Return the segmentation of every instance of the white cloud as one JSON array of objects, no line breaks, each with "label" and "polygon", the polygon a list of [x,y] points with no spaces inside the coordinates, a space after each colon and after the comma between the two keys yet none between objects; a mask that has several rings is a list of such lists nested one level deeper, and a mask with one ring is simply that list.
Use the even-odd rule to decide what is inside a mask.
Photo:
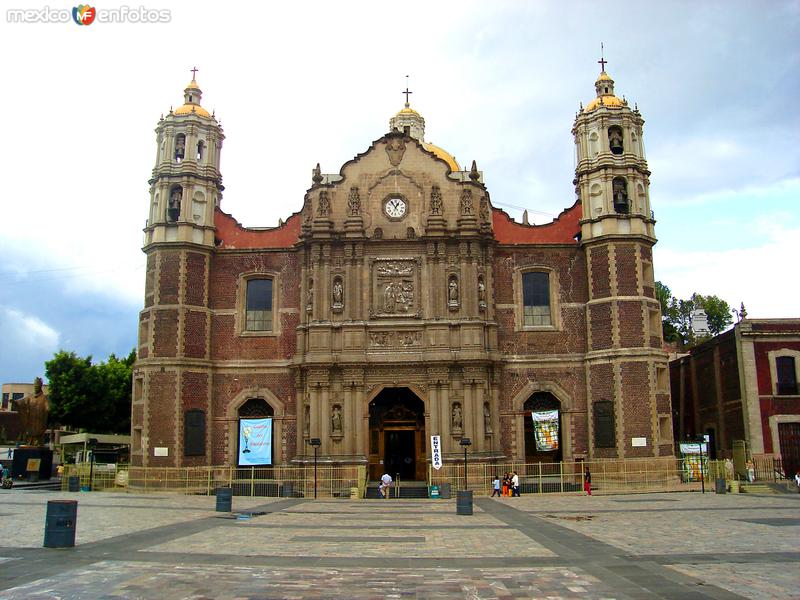
[{"label": "white cloud", "polygon": [[3,323],[0,328],[3,332],[4,345],[11,345],[17,349],[23,348],[45,350],[49,352],[57,349],[59,340],[59,332],[37,317],[26,314],[18,310],[0,306],[0,319]]}]

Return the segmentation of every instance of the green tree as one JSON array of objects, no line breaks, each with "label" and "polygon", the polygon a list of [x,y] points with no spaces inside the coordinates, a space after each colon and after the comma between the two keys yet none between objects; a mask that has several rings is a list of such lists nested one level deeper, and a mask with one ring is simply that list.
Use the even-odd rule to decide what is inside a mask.
[{"label": "green tree", "polygon": [[688,299],[679,299],[672,295],[670,288],[660,282],[656,282],[656,295],[661,306],[662,316],[662,328],[665,341],[676,343],[682,348],[691,347],[704,339],[698,339],[692,329],[692,313],[697,309],[703,309],[707,314],[709,331],[712,336],[720,333],[733,323],[731,308],[727,302],[714,295],[703,295],[695,293]]},{"label": "green tree", "polygon": [[708,326],[712,335],[717,335],[726,329],[733,323],[732,310],[729,304],[725,301],[714,295],[703,296],[699,294],[693,294],[692,298],[696,305],[704,309],[708,318]]},{"label": "green tree", "polygon": [[107,362],[93,365],[91,355],[85,358],[79,357],[73,352],[62,351],[55,354],[53,359],[44,363],[49,384],[50,415],[52,421],[78,429],[83,429],[99,433],[127,433],[130,429],[132,366],[135,360],[135,350],[125,358],[119,359],[112,353]]}]

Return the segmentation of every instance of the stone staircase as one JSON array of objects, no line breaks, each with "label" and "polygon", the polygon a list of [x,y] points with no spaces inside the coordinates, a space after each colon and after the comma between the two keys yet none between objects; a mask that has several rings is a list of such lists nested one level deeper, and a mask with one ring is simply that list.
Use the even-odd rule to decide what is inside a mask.
[{"label": "stone staircase", "polygon": [[[393,484],[391,488],[390,499],[398,498],[402,499],[417,498],[428,498],[428,490],[427,483],[423,481],[401,481],[399,486]],[[370,481],[367,486],[365,499],[381,499],[379,491],[380,481]]]},{"label": "stone staircase", "polygon": [[741,482],[739,487],[740,493],[763,494],[779,494],[792,493],[791,486],[784,483],[756,482],[752,483],[748,482]]}]

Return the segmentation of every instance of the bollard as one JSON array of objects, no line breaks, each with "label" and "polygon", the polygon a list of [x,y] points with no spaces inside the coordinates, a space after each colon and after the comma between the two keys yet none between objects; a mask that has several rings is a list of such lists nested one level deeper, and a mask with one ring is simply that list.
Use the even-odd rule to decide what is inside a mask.
[{"label": "bollard", "polygon": [[473,515],[473,490],[461,490],[457,492],[457,502],[456,506],[457,510],[457,515]]},{"label": "bollard", "polygon": [[44,538],[44,547],[51,548],[59,548],[74,547],[75,543],[77,512],[78,501],[74,500],[49,500],[47,504]]},{"label": "bollard", "polygon": [[216,493],[216,512],[232,512],[232,488],[217,488]]},{"label": "bollard", "polygon": [[717,478],[715,481],[715,490],[717,494],[725,494],[727,490],[727,483],[725,478]]},{"label": "bollard", "polygon": [[440,484],[439,489],[440,499],[451,499],[451,485],[448,481]]},{"label": "bollard", "polygon": [[68,492],[80,492],[80,480],[78,476],[68,476]]}]

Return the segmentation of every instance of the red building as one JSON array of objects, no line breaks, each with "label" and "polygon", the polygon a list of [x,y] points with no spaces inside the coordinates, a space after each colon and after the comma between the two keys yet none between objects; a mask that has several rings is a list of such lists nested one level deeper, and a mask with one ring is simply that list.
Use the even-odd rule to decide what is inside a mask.
[{"label": "red building", "polygon": [[782,460],[785,473],[790,476],[800,469],[800,391],[797,386],[800,375],[800,319],[745,319],[729,330],[692,349],[689,354],[670,363],[671,388],[676,439],[681,440],[688,436],[707,434],[713,439],[708,452],[713,456],[731,456],[734,448],[744,442],[751,456],[772,456]]}]

